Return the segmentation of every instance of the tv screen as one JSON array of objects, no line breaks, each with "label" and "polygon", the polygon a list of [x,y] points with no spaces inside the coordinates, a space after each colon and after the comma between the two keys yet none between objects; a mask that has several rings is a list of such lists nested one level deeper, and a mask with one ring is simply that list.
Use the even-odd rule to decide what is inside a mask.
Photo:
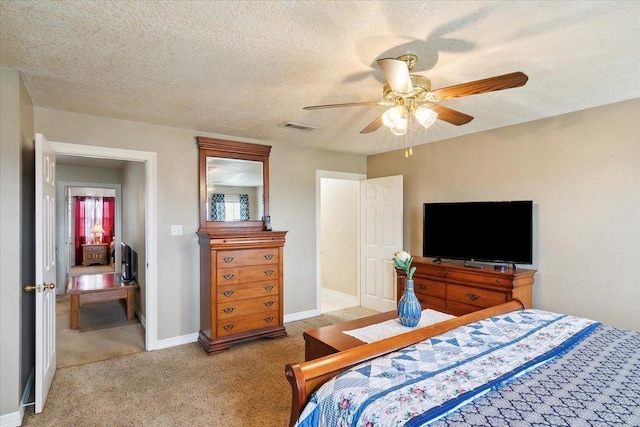
[{"label": "tv screen", "polygon": [[442,203],[424,203],[423,220],[423,256],[427,257],[466,260],[472,261],[532,264],[532,201],[510,201],[508,202],[464,202]]},{"label": "tv screen", "polygon": [[136,280],[137,270],[137,253],[128,245],[124,242],[121,242],[121,268],[122,280],[125,282],[130,282]]}]

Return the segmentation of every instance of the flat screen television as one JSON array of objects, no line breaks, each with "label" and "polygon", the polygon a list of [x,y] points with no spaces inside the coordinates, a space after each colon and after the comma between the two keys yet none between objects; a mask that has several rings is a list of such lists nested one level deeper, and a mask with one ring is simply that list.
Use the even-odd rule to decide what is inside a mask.
[{"label": "flat screen television", "polygon": [[423,256],[442,259],[519,264],[532,264],[532,201],[491,201],[481,202],[424,203],[423,216]]},{"label": "flat screen television", "polygon": [[135,280],[137,275],[137,253],[127,244],[125,242],[121,242],[121,273],[123,282],[130,282]]}]

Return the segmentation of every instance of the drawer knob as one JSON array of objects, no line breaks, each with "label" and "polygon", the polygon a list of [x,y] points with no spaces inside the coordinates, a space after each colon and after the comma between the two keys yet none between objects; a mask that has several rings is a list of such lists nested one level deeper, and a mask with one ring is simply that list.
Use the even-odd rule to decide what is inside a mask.
[{"label": "drawer knob", "polygon": [[235,259],[232,257],[224,257],[223,260],[225,263],[229,263],[233,261]]},{"label": "drawer knob", "polygon": [[424,284],[418,284],[419,289],[424,290],[422,289],[426,289],[426,285]]},{"label": "drawer knob", "polygon": [[267,260],[271,260],[273,258],[273,254],[265,254],[264,257]]},{"label": "drawer knob", "polygon": [[226,290],[228,291],[224,291],[223,294],[225,297],[229,297],[234,294],[234,291],[230,290]]},{"label": "drawer knob", "polygon": [[224,279],[229,280],[233,278],[234,276],[234,274],[226,273],[228,274],[224,274],[223,277]]},{"label": "drawer knob", "polygon": [[501,283],[501,279],[497,279],[496,281],[499,285]]},{"label": "drawer knob", "polygon": [[448,271],[444,274],[447,276],[451,275],[450,274],[450,272]]},{"label": "drawer knob", "polygon": [[233,329],[234,325],[232,324],[227,324],[229,325],[226,325],[222,328],[226,331],[229,331]]},{"label": "drawer knob", "polygon": [[266,307],[270,307],[275,303],[272,301],[267,301],[269,302],[265,302],[264,304]]},{"label": "drawer knob", "polygon": [[235,308],[231,307],[232,308],[225,308],[224,311],[223,309],[224,313],[228,314],[233,312]]},{"label": "drawer knob", "polygon": [[274,270],[265,270],[264,273],[265,275],[269,276],[273,274],[274,272]]},{"label": "drawer knob", "polygon": [[467,293],[466,296],[470,298],[470,299],[474,301],[480,298],[480,296],[476,294],[471,293]]},{"label": "drawer knob", "polygon": [[275,287],[272,285],[266,285],[268,286],[264,286],[264,288],[266,291],[270,291]]},{"label": "drawer knob", "polygon": [[266,323],[268,323],[272,322],[274,318],[270,316],[271,317],[267,317],[264,319]]}]

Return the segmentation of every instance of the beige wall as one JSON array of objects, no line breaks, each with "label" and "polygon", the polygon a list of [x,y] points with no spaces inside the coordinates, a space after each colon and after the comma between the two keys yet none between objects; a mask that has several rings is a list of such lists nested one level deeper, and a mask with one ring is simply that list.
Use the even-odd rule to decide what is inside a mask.
[{"label": "beige wall", "polygon": [[328,289],[353,296],[357,296],[357,269],[359,262],[357,257],[358,235],[358,210],[359,182],[357,181],[322,178],[321,183],[321,258],[321,269],[322,287]]},{"label": "beige wall", "polygon": [[23,293],[23,286],[35,281],[34,205],[35,201],[34,172],[34,115],[32,102],[18,71],[0,68],[0,281],[0,324],[2,328],[0,335],[0,412],[3,422],[15,422],[20,420],[21,399],[34,363],[34,293]]},{"label": "beige wall", "polygon": [[[94,116],[35,107],[35,129],[51,141],[156,152],[158,157],[158,266],[158,339],[166,339],[199,332],[199,266],[196,233],[199,224],[198,207],[198,154],[195,136],[226,137],[208,133]],[[366,158],[362,156],[328,152],[262,141],[272,147],[270,161],[270,212],[273,230],[288,230],[284,264],[284,313],[289,314],[316,309],[315,207],[315,171],[319,169],[345,172],[362,173],[366,172]],[[170,225],[183,225],[183,236],[170,236]],[[123,206],[123,219],[128,208]]]},{"label": "beige wall", "polygon": [[146,270],[144,267],[146,263],[145,248],[145,217],[146,213],[145,200],[145,164],[142,162],[127,162],[122,175],[123,182],[122,201],[122,241],[129,245],[137,254],[136,282],[139,286],[139,290],[135,294],[135,305],[138,310],[140,315],[145,316],[146,312],[145,298],[146,292]]},{"label": "beige wall", "polygon": [[405,245],[415,254],[421,254],[422,208],[423,202],[498,200],[534,200],[534,268],[538,270],[535,277],[534,307],[584,316],[616,326],[640,330],[640,317],[637,313],[640,296],[640,271],[636,266],[640,257],[640,98],[616,104],[415,147],[413,156],[405,161],[402,150],[368,157],[368,178],[399,174],[404,175]]}]

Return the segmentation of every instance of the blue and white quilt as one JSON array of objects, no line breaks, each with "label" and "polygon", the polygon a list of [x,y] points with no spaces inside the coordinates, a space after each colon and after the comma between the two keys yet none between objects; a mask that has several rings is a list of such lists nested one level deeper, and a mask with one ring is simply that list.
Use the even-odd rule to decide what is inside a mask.
[{"label": "blue and white quilt", "polygon": [[368,427],[425,426],[448,415],[461,406],[553,359],[578,343],[599,327],[599,323],[587,319],[536,310],[520,310],[463,326],[346,371],[322,386],[311,398],[301,415],[296,425],[300,427],[329,427],[364,426]]}]

